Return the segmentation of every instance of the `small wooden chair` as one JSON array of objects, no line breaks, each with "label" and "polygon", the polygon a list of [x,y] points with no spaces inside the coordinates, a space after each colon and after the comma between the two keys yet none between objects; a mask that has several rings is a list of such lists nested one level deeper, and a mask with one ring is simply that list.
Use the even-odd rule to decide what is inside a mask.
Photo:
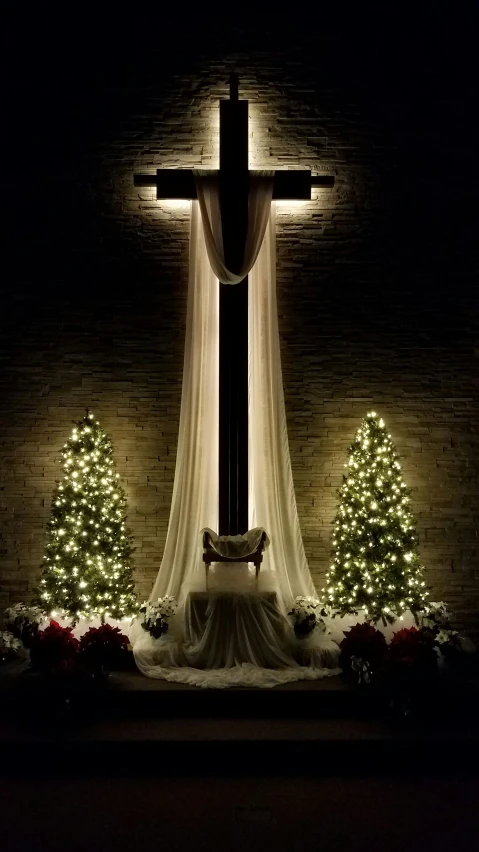
[{"label": "small wooden chair", "polygon": [[261,538],[255,551],[247,556],[231,557],[220,556],[211,545],[209,532],[205,530],[203,533],[203,560],[205,564],[206,584],[206,588],[208,588],[208,576],[209,568],[212,562],[236,563],[247,562],[247,563],[254,562],[256,579],[257,580],[263,557],[262,555],[267,537],[267,533],[263,531]]}]

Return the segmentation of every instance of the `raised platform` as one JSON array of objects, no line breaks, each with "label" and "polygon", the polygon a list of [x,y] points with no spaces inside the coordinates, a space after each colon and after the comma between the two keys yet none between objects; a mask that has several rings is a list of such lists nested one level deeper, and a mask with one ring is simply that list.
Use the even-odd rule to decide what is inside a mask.
[{"label": "raised platform", "polygon": [[79,771],[84,765],[100,774],[106,767],[124,772],[191,774],[209,772],[249,773],[253,762],[268,767],[268,772],[297,773],[299,764],[303,774],[326,775],[331,773],[384,772],[459,771],[479,772],[479,686],[475,681],[443,682],[428,696],[415,720],[393,715],[377,694],[359,691],[341,677],[309,682],[298,682],[265,690],[242,688],[215,691],[148,679],[135,672],[113,673],[107,687],[62,691],[29,674],[19,678],[2,678],[2,707],[0,715],[0,744],[4,765],[11,772],[24,772],[25,760],[30,768],[62,765],[64,771]]},{"label": "raised platform", "polygon": [[194,849],[217,852],[296,852],[304,848],[358,851],[386,849],[390,852],[441,852],[477,848],[479,838],[476,813],[479,790],[479,744],[477,686],[473,683],[449,685],[449,705],[458,711],[444,718],[442,710],[415,723],[403,723],[372,706],[342,678],[290,684],[270,690],[238,689],[215,691],[150,680],[133,672],[113,675],[108,689],[79,693],[66,705],[62,695],[32,675],[12,682],[0,677],[0,792],[5,803],[2,816],[2,852],[16,852],[20,849],[79,852],[100,849],[105,852],[166,847],[172,852]]}]

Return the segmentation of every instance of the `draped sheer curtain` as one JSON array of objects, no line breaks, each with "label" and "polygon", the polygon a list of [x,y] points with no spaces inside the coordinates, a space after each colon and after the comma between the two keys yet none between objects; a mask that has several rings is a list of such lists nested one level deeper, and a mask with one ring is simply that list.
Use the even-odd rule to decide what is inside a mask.
[{"label": "draped sheer curtain", "polygon": [[218,469],[219,321],[219,286],[208,259],[198,202],[193,202],[191,215],[189,279],[181,407],[173,494],[166,542],[162,562],[150,596],[151,601],[168,594],[178,598],[182,590],[202,568],[202,551],[200,530],[205,527],[218,528]]},{"label": "draped sheer curtain", "polygon": [[[162,563],[150,597],[154,600],[168,593],[182,600],[191,588],[203,582],[204,572],[200,531],[207,526],[217,531],[218,508],[219,334],[219,293],[218,274],[232,277],[224,267],[217,178],[197,176],[199,202],[192,202],[188,301],[181,410],[173,496],[167,537]],[[260,173],[250,187],[250,226],[247,238],[244,268],[249,274],[249,364],[249,527],[265,527],[272,544],[265,553],[262,570],[271,571],[271,581],[279,593],[284,610],[296,596],[316,594],[304,551],[297,511],[290,459],[283,391],[276,300],[275,204],[271,202],[272,179],[269,173]]]},{"label": "draped sheer curtain", "polygon": [[273,202],[262,246],[249,277],[249,493],[250,527],[261,526],[267,530],[271,543],[264,556],[264,566],[274,572],[284,606],[288,607],[297,595],[316,595],[306,558],[300,528],[290,458],[283,389],[276,298],[276,210]]},{"label": "draped sheer curtain", "polygon": [[197,177],[199,202],[192,202],[188,304],[180,424],[171,513],[163,558],[150,600],[169,594],[179,599],[179,609],[167,635],[156,641],[137,624],[131,635],[137,665],[146,676],[207,686],[253,685],[267,687],[293,680],[320,678],[337,672],[338,647],[326,637],[318,637],[295,653],[295,637],[285,613],[297,595],[315,595],[301,537],[291,468],[283,392],[276,301],[275,205],[271,203],[272,179],[264,174],[250,189],[250,219],[257,231],[248,235],[244,269],[249,273],[249,527],[264,526],[270,539],[257,584],[245,564],[238,572],[229,566],[211,578],[205,612],[202,608],[205,586],[201,530],[206,527],[218,529],[219,313],[219,275],[228,278],[222,253],[217,183]]}]

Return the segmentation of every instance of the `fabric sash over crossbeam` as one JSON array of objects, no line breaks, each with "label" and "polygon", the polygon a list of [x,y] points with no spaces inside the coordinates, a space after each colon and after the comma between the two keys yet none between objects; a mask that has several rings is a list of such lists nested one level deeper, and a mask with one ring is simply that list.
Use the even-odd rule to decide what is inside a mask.
[{"label": "fabric sash over crossbeam", "polygon": [[249,180],[248,207],[248,226],[241,269],[237,274],[226,268],[223,241],[222,222],[220,205],[218,173],[204,173],[200,170],[195,172],[197,192],[208,256],[213,272],[220,282],[226,284],[236,284],[241,282],[249,273],[255,263],[262,245],[270,211],[274,180],[274,171],[259,171],[250,173]]}]

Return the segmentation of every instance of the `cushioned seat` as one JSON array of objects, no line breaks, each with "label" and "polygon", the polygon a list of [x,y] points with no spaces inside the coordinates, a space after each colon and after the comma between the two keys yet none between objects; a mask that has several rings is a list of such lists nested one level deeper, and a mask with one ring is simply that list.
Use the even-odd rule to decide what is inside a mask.
[{"label": "cushioned seat", "polygon": [[202,530],[203,542],[203,560],[205,564],[206,582],[208,586],[208,571],[212,562],[233,563],[253,562],[255,568],[256,577],[257,579],[263,557],[263,551],[269,544],[269,538],[264,528],[255,528],[249,531],[245,535],[229,536],[218,536],[212,529],[206,528]]}]

